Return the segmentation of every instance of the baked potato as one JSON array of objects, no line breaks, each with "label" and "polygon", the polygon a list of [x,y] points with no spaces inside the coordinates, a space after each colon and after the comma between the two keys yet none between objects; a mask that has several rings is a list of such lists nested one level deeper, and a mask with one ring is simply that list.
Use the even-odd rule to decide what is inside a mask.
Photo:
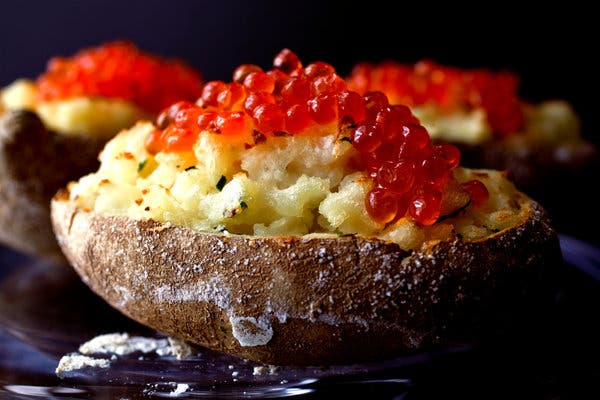
[{"label": "baked potato", "polygon": [[179,99],[195,99],[201,92],[201,78],[200,73],[179,61],[165,60],[139,50],[129,42],[113,42],[82,50],[69,59],[55,58],[50,61],[47,70],[34,81],[20,79],[0,91],[0,242],[23,252],[60,262],[65,262],[53,234],[50,221],[49,204],[52,195],[69,181],[97,169],[99,152],[108,139],[122,129],[133,125],[137,120],[157,115],[162,108]]},{"label": "baked potato", "polygon": [[[275,57],[273,69],[265,73],[257,66],[244,65],[235,70],[233,83],[209,82],[197,104],[179,102],[160,116],[161,126],[143,121],[113,137],[101,151],[99,170],[71,183],[54,197],[51,204],[53,230],[66,257],[85,283],[112,306],[138,322],[168,334],[219,351],[263,363],[311,365],[354,362],[387,358],[448,344],[471,343],[509,326],[535,295],[542,275],[561,257],[557,236],[543,207],[516,189],[503,171],[465,169],[457,165],[458,151],[451,145],[434,145],[406,106],[390,106],[383,94],[362,97],[348,90],[331,65],[318,61],[304,67],[293,53],[286,49]],[[244,95],[232,102],[215,101],[219,93],[239,93],[242,86]],[[313,87],[301,96],[303,83]]]},{"label": "baked potato", "polygon": [[77,178],[85,171],[92,171],[98,167],[97,156],[106,140],[90,136],[71,136],[55,134],[47,129],[36,113],[26,110],[12,110],[0,115],[0,241],[4,244],[29,254],[36,255],[59,262],[63,259],[52,230],[50,221],[49,202],[58,189],[67,182]]},{"label": "baked potato", "polygon": [[346,79],[350,88],[362,94],[372,90],[384,91],[392,103],[408,105],[427,128],[434,140],[452,143],[461,149],[461,165],[474,168],[489,168],[509,171],[518,188],[539,201],[551,215],[558,230],[589,239],[598,239],[595,223],[583,224],[573,217],[571,208],[565,206],[575,197],[583,198],[588,196],[582,190],[600,171],[600,159],[597,147],[582,135],[579,117],[570,104],[563,100],[548,100],[534,104],[520,97],[518,93],[518,77],[513,73],[506,71],[494,72],[482,69],[462,69],[441,65],[429,60],[423,60],[414,64],[406,64],[390,61],[375,64],[369,63],[358,63]]}]

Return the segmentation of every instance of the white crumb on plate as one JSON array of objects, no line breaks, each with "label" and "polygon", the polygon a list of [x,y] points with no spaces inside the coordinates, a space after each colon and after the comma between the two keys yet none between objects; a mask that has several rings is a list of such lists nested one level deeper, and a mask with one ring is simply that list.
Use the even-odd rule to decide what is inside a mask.
[{"label": "white crumb on plate", "polygon": [[278,374],[281,368],[278,366],[273,365],[269,365],[269,373],[270,375],[274,375]]},{"label": "white crumb on plate", "polygon": [[[120,356],[127,355],[138,352],[145,354],[153,352],[160,356],[173,355],[179,360],[185,359],[192,354],[192,347],[184,341],[180,339],[168,337],[159,339],[136,336],[131,336],[126,333],[110,333],[97,336],[79,346],[79,353],[71,353],[66,355],[61,358],[55,372],[60,377],[66,372],[83,368],[84,367],[91,367],[108,368],[111,362],[116,360]],[[110,359],[98,358],[89,357],[94,354],[110,354]],[[139,356],[137,360],[143,360],[145,356]],[[187,386],[183,391],[187,390]]]},{"label": "white crumb on plate", "polygon": [[125,355],[137,352],[141,352],[145,354],[155,352],[160,355],[166,354],[170,354],[168,339],[158,339],[135,336],[130,336],[126,333],[111,333],[97,336],[89,341],[82,344],[79,348],[79,352],[83,354],[100,354],[113,353],[119,355]]},{"label": "white crumb on plate", "polygon": [[268,369],[266,366],[255,366],[253,369],[253,375],[257,376],[258,375],[264,375],[267,373]]},{"label": "white crumb on plate", "polygon": [[253,369],[253,375],[266,375],[267,373],[270,375],[276,375],[280,371],[280,367],[278,366],[273,365],[270,365],[266,366],[255,366]]},{"label": "white crumb on plate", "polygon": [[188,343],[183,340],[178,338],[168,337],[168,341],[169,345],[170,353],[175,356],[177,360],[182,360],[192,355],[192,348]]},{"label": "white crumb on plate", "polygon": [[177,384],[176,388],[171,392],[169,394],[170,397],[174,397],[179,396],[179,395],[184,393],[189,389],[189,385],[187,384]]},{"label": "white crumb on plate", "polygon": [[63,373],[88,367],[97,368],[108,368],[110,365],[110,360],[104,359],[99,359],[86,356],[75,353],[71,353],[66,355],[61,358],[57,367],[55,373],[60,377]]}]

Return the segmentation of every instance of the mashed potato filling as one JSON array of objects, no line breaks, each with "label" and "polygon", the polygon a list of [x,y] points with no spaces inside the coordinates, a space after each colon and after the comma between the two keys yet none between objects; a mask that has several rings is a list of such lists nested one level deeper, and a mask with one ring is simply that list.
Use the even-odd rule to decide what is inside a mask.
[{"label": "mashed potato filling", "polygon": [[0,110],[23,109],[28,109],[37,113],[48,128],[58,133],[66,135],[81,135],[94,136],[108,139],[120,130],[131,126],[137,121],[148,117],[148,114],[132,103],[118,98],[80,97],[64,100],[37,102],[37,90],[33,81],[22,79],[16,81],[0,91]]},{"label": "mashed potato filling", "polygon": [[[372,220],[365,207],[365,196],[372,186],[372,180],[355,167],[356,149],[336,133],[329,134],[270,137],[266,141],[249,148],[241,141],[224,135],[202,132],[193,152],[181,153],[158,153],[154,156],[147,152],[144,145],[145,137],[156,128],[150,122],[140,122],[132,128],[121,132],[107,144],[100,156],[101,168],[69,185],[71,199],[81,208],[105,215],[124,215],[139,220],[148,219],[180,225],[206,232],[229,234],[270,235],[302,235],[311,233],[340,235],[353,234],[369,237],[376,237],[398,243],[404,249],[417,249],[426,241],[461,237],[465,240],[475,240],[512,226],[525,218],[528,212],[518,205],[522,195],[501,171],[456,169],[454,173],[458,183],[479,178],[491,193],[488,202],[477,208],[469,205],[468,199],[432,226],[424,227],[407,218],[403,218],[390,225],[382,225]],[[447,187],[449,199],[453,187]]]},{"label": "mashed potato filling", "polygon": [[[445,112],[434,105],[415,106],[411,108],[414,114],[427,129],[432,139],[447,141],[453,143],[460,143],[470,145],[478,145],[493,140],[493,132],[488,123],[486,112],[483,108],[476,108],[472,110],[453,110],[449,112]],[[525,122],[521,135],[525,138],[547,143],[553,143],[579,139],[581,135],[579,118],[569,103],[561,100],[549,100],[536,105],[528,105],[524,106]]]}]

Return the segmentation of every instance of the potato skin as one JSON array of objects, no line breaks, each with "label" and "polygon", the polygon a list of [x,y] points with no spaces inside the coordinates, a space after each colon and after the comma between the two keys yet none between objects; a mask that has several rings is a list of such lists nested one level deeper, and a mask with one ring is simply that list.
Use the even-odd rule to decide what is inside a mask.
[{"label": "potato skin", "polygon": [[529,198],[521,205],[530,209],[529,217],[519,225],[476,242],[450,241],[433,243],[418,253],[410,254],[392,243],[354,236],[332,237],[258,237],[238,235],[214,235],[148,220],[138,221],[121,216],[103,216],[77,209],[64,190],[52,200],[52,221],[58,241],[68,259],[86,284],[115,308],[136,321],[166,333],[212,349],[257,362],[284,365],[325,365],[383,359],[445,345],[471,343],[510,324],[516,310],[524,310],[524,299],[534,296],[541,274],[561,258],[557,236],[544,210]]},{"label": "potato skin", "polygon": [[65,260],[53,234],[50,218],[50,200],[55,193],[69,181],[77,178],[98,168],[98,154],[106,141],[88,136],[70,136],[57,134],[47,130],[41,120],[35,113],[25,110],[13,110],[0,114],[0,242],[25,253],[64,263]]}]

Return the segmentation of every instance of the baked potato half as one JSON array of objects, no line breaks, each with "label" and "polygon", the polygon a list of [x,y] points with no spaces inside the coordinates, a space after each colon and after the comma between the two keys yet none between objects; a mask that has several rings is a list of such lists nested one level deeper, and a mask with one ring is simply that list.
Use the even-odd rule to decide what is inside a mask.
[{"label": "baked potato half", "polygon": [[324,365],[389,358],[417,351],[433,350],[441,346],[476,343],[503,330],[518,328],[518,315],[526,315],[539,292],[542,275],[561,257],[557,237],[544,210],[531,199],[523,197],[518,206],[524,210],[523,218],[511,227],[471,242],[459,239],[426,242],[418,251],[405,251],[397,243],[356,235],[260,236],[210,234],[180,226],[148,220],[134,220],[124,216],[107,216],[80,209],[63,191],[52,202],[52,213],[57,239],[71,264],[89,287],[115,308],[136,321],[168,334],[216,350],[258,362],[271,364]]},{"label": "baked potato half", "polygon": [[465,169],[458,166],[459,152],[454,146],[435,144],[407,107],[390,105],[382,92],[361,96],[349,90],[328,63],[316,62],[304,66],[293,53],[285,49],[274,58],[274,69],[265,73],[258,66],[244,65],[235,70],[233,83],[209,82],[200,100],[195,104],[179,102],[164,113],[160,127],[143,121],[113,137],[100,154],[100,169],[71,183],[51,200],[52,220],[59,246],[85,282],[117,310],[148,326],[203,346],[258,362],[276,364],[332,364],[381,359],[452,343],[469,343],[509,326],[535,293],[542,274],[561,258],[557,237],[543,208],[513,186],[503,171]]},{"label": "baked potato half", "polygon": [[97,155],[105,143],[104,139],[87,136],[65,136],[48,130],[35,112],[25,110],[12,110],[0,115],[0,241],[8,246],[26,253],[43,257],[56,262],[65,262],[52,231],[49,208],[50,200],[59,188],[69,181],[78,178],[82,173],[95,170],[99,166]]},{"label": "baked potato half", "polygon": [[69,181],[97,169],[99,153],[105,143],[120,130],[130,126],[140,119],[153,118],[166,106],[179,99],[194,100],[201,92],[201,74],[183,63],[173,60],[164,60],[158,56],[143,52],[130,42],[110,42],[100,46],[81,50],[70,58],[53,58],[48,64],[47,70],[34,81],[20,79],[0,90],[0,242],[22,252],[62,263],[66,262],[56,243],[50,222],[49,203],[52,195]]}]

